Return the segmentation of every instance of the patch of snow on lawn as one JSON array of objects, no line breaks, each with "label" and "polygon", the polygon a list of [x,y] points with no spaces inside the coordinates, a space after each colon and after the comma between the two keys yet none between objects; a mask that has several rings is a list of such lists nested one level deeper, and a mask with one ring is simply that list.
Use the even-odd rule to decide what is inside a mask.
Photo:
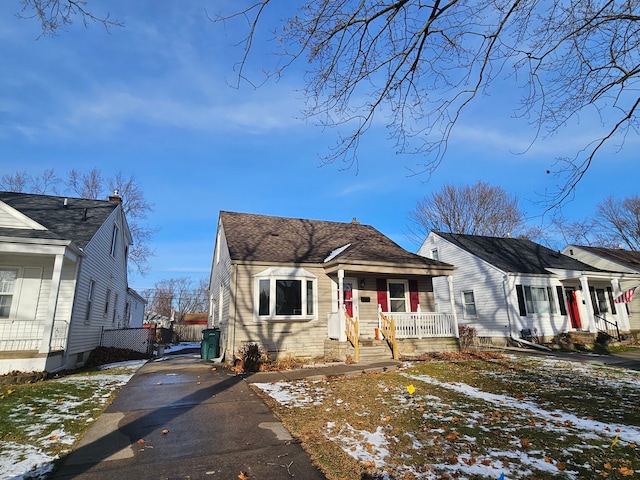
[{"label": "patch of snow on lawn", "polygon": [[[65,420],[83,418],[86,423],[94,422],[92,410],[82,411],[82,407],[86,402],[70,396],[66,398],[32,398],[30,405],[26,405],[12,413],[11,417],[30,419],[25,429],[29,435],[37,439],[37,445],[28,445],[6,442],[0,443],[0,480],[21,480],[43,478],[53,469],[53,462],[58,458],[47,453],[47,447],[60,445],[69,446],[74,444],[77,439],[75,435],[68,434],[61,426]],[[112,375],[107,372],[95,375],[69,375],[52,381],[67,383],[91,384],[95,386],[95,396],[106,402],[114,390],[125,385],[145,361],[134,361],[111,364],[109,368],[127,368],[128,372]]]},{"label": "patch of snow on lawn", "polygon": [[547,420],[553,425],[557,422],[582,430],[589,434],[596,434],[612,438],[618,436],[620,440],[630,443],[640,444],[640,428],[619,424],[609,424],[578,417],[578,416],[557,410],[552,412],[545,410],[530,402],[522,401],[512,397],[484,392],[467,384],[457,383],[445,383],[424,375],[406,375],[408,378],[455,391],[470,397],[487,401],[501,407],[506,407],[530,412],[533,416]]},{"label": "patch of snow on lawn", "polygon": [[340,445],[342,449],[358,461],[365,463],[370,462],[374,464],[376,468],[386,465],[385,458],[389,456],[388,444],[387,439],[382,427],[379,425],[374,433],[364,430],[357,430],[347,423],[343,426],[335,434],[336,424],[331,421],[326,428],[325,436]]}]

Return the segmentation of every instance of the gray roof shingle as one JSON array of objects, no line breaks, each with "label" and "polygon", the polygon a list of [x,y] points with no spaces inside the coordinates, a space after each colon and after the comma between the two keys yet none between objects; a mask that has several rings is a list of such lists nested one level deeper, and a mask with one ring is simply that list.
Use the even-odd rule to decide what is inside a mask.
[{"label": "gray roof shingle", "polygon": [[439,236],[506,272],[511,273],[538,274],[548,274],[548,268],[579,271],[600,271],[600,270],[561,253],[526,239],[520,238],[506,238],[435,232]]},{"label": "gray roof shingle", "polygon": [[259,261],[279,263],[324,263],[333,251],[347,245],[350,246],[335,256],[335,261],[350,263],[378,263],[411,265],[429,268],[438,267],[450,267],[450,265],[420,256],[407,251],[371,226],[355,223],[344,223],[221,211],[220,217],[226,237],[231,259],[238,261]]},{"label": "gray roof shingle", "polygon": [[[0,235],[27,238],[70,240],[83,249],[117,206],[118,203],[114,201],[85,199],[66,197],[8,192],[0,192],[0,200],[33,220],[48,229],[47,231],[4,228],[0,228]],[[67,206],[63,204],[67,198]]]}]

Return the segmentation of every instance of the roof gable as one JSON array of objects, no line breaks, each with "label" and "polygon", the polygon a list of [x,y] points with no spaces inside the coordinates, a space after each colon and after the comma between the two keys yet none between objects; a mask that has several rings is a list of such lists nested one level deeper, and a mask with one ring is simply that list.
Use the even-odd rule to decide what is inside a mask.
[{"label": "roof gable", "polygon": [[117,207],[120,203],[103,200],[97,200],[8,192],[0,192],[0,202],[9,207],[18,212],[23,220],[22,226],[10,225],[6,222],[0,226],[0,233],[4,236],[13,236],[25,238],[34,238],[68,240],[72,241],[83,249],[100,227]]},{"label": "roof gable", "polygon": [[638,272],[640,272],[640,252],[627,250],[621,248],[615,249],[597,247],[574,245],[568,247],[568,249],[577,248],[585,251],[601,258]]},{"label": "roof gable", "polygon": [[549,274],[549,269],[555,269],[579,271],[600,271],[595,268],[568,256],[527,239],[519,238],[507,238],[456,234],[441,232],[433,232],[437,235],[464,250],[507,273],[540,274]]},{"label": "roof gable", "polygon": [[257,261],[288,264],[317,263],[315,264],[372,262],[388,264],[408,264],[425,267],[451,267],[449,265],[408,252],[373,227],[353,222],[345,223],[240,213],[222,211],[220,217],[231,259],[237,261]]}]

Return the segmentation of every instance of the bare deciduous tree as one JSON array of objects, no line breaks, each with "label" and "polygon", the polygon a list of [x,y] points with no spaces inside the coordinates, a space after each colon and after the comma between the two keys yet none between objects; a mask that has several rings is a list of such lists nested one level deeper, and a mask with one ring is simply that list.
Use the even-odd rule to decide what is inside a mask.
[{"label": "bare deciduous tree", "polygon": [[148,302],[147,310],[152,311],[161,315],[175,318],[177,323],[182,323],[186,313],[202,313],[208,311],[208,283],[206,279],[202,279],[196,283],[192,278],[184,277],[162,280],[155,283],[154,288],[143,293]]},{"label": "bare deciduous tree", "polygon": [[[306,94],[308,101],[306,115],[324,126],[340,126],[340,142],[326,157],[327,162],[340,160],[357,167],[359,141],[379,116],[387,125],[400,153],[424,154],[417,171],[431,172],[443,161],[452,130],[468,105],[497,82],[511,81],[522,101],[514,113],[532,123],[535,132],[531,142],[558,131],[569,120],[589,111],[598,113],[602,126],[601,134],[591,139],[571,158],[558,158],[553,172],[561,178],[557,189],[548,199],[551,205],[559,205],[570,195],[604,145],[615,138],[619,142],[640,126],[637,112],[640,100],[635,90],[640,74],[640,54],[639,1],[587,0],[562,0],[550,3],[539,0],[458,0],[425,2],[418,0],[324,0],[299,2],[299,8],[272,27],[282,55],[278,64],[265,72],[267,76],[280,77],[296,60],[307,59]],[[247,7],[216,19],[244,30],[239,43],[243,49],[237,68],[237,80],[258,83],[247,75],[252,53],[269,9],[278,7],[277,1],[256,0]]]},{"label": "bare deciduous tree", "polygon": [[595,216],[595,220],[600,228],[607,242],[599,242],[601,246],[614,247],[621,246],[634,251],[640,251],[640,196],[637,195],[619,200],[609,196],[599,203],[597,209]]},{"label": "bare deciduous tree", "polygon": [[59,191],[58,186],[63,182],[69,193],[80,198],[96,199],[105,198],[117,191],[122,200],[123,210],[126,216],[133,240],[133,244],[129,250],[130,264],[135,266],[140,273],[144,274],[147,270],[149,257],[154,255],[149,243],[157,229],[148,226],[145,222],[149,213],[153,210],[153,206],[146,199],[143,191],[133,175],[127,178],[120,172],[111,177],[105,179],[99,169],[94,168],[87,172],[81,172],[74,169],[70,171],[66,181],[62,182],[53,170],[45,170],[42,175],[32,175],[25,171],[2,175],[0,182],[0,188],[6,191],[61,195],[66,194]]},{"label": "bare deciduous tree", "polygon": [[523,230],[523,220],[524,214],[518,206],[518,201],[516,197],[508,194],[499,187],[493,187],[484,182],[479,182],[472,186],[462,186],[444,185],[439,192],[435,192],[419,201],[409,216],[413,223],[411,230],[418,241],[424,240],[425,235],[434,230],[462,234],[484,235],[491,236],[506,236],[510,234],[516,234],[518,229]]},{"label": "bare deciduous tree", "polygon": [[103,25],[108,31],[111,27],[124,25],[119,21],[110,19],[109,14],[101,15],[96,15],[87,9],[87,1],[83,0],[21,0],[22,5],[22,9],[18,16],[19,18],[30,19],[35,19],[41,23],[42,35],[51,36],[56,35],[59,30],[71,24],[78,18],[87,28],[91,23],[97,23]]}]

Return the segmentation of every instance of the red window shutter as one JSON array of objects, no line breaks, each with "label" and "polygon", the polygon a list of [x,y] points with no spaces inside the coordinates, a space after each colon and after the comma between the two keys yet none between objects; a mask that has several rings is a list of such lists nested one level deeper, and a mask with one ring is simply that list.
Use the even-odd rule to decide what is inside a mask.
[{"label": "red window shutter", "polygon": [[386,279],[376,279],[377,293],[377,299],[378,305],[380,305],[383,312],[388,311],[388,301],[387,284]]},{"label": "red window shutter", "polygon": [[419,304],[418,282],[414,279],[415,280],[409,280],[410,302],[410,312],[416,312]]}]

